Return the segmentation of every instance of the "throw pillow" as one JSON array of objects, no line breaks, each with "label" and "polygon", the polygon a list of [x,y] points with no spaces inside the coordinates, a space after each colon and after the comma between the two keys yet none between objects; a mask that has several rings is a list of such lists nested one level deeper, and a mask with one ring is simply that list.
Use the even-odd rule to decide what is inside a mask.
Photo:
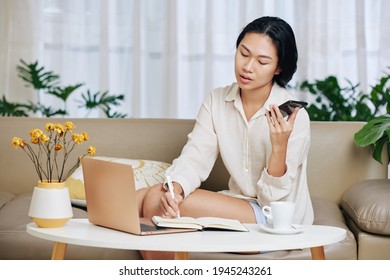
[{"label": "throw pillow", "polygon": [[370,180],[359,181],[346,190],[342,198],[341,205],[343,209],[359,228],[364,231],[385,236],[390,234],[390,206],[389,202],[390,198],[390,189],[389,184],[390,180],[386,179],[368,179]]},{"label": "throw pillow", "polygon": [[[166,169],[171,165],[164,162],[150,160],[132,159],[119,158],[109,157],[101,157],[95,156],[96,159],[109,161],[131,165],[133,169],[134,173],[135,184],[136,190],[152,186],[155,184],[164,182]],[[85,196],[84,181],[83,177],[82,166],[81,165],[66,179],[65,183],[69,190],[70,195],[72,204],[80,206],[86,206]]]}]

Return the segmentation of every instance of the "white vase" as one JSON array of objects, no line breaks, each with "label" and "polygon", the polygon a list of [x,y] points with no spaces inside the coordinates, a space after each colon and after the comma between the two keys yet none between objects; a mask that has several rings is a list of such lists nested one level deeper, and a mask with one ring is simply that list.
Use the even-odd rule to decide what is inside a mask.
[{"label": "white vase", "polygon": [[68,187],[67,189],[64,182],[56,182],[38,181],[38,185],[34,189],[30,206],[29,215],[39,227],[49,228],[63,227],[73,216]]}]

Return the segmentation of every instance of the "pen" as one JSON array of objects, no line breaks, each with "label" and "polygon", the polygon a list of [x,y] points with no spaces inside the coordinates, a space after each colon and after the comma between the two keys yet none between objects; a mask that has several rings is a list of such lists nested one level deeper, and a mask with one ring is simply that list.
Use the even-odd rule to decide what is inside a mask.
[{"label": "pen", "polygon": [[[174,190],[171,178],[169,175],[166,175],[166,180],[168,187],[169,192],[170,192],[172,199],[174,199]],[[180,214],[177,214],[177,217],[180,218]]]}]

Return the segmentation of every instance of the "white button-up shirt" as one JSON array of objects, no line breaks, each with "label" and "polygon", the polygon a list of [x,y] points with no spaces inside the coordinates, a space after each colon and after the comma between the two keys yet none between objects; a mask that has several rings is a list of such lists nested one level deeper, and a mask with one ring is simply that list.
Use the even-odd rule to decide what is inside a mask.
[{"label": "white button-up shirt", "polygon": [[284,200],[296,202],[294,223],[305,224],[312,224],[314,216],[306,178],[307,157],[310,144],[310,121],[307,113],[303,108],[298,112],[288,144],[286,161],[287,169],[286,173],[280,177],[274,177],[267,173],[267,168],[272,146],[270,140],[269,129],[265,113],[270,104],[281,104],[286,101],[295,98],[285,89],[274,83],[269,97],[262,108],[248,121],[244,112],[238,85],[234,83],[229,86],[212,90],[205,99],[199,111],[193,131],[188,136],[188,142],[184,147],[181,154],[167,171],[171,176],[173,180],[181,184],[185,198],[198,187],[209,176],[219,152],[230,175],[229,190],[223,192],[226,194],[250,200],[256,200],[261,206],[268,205],[272,201]]}]

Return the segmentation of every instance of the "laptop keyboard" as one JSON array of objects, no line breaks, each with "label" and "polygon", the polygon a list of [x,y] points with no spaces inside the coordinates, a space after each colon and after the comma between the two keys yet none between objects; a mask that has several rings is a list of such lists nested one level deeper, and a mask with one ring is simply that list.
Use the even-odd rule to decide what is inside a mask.
[{"label": "laptop keyboard", "polygon": [[140,225],[141,227],[141,231],[143,232],[156,231],[160,231],[165,229],[163,228],[154,226],[141,223]]}]

